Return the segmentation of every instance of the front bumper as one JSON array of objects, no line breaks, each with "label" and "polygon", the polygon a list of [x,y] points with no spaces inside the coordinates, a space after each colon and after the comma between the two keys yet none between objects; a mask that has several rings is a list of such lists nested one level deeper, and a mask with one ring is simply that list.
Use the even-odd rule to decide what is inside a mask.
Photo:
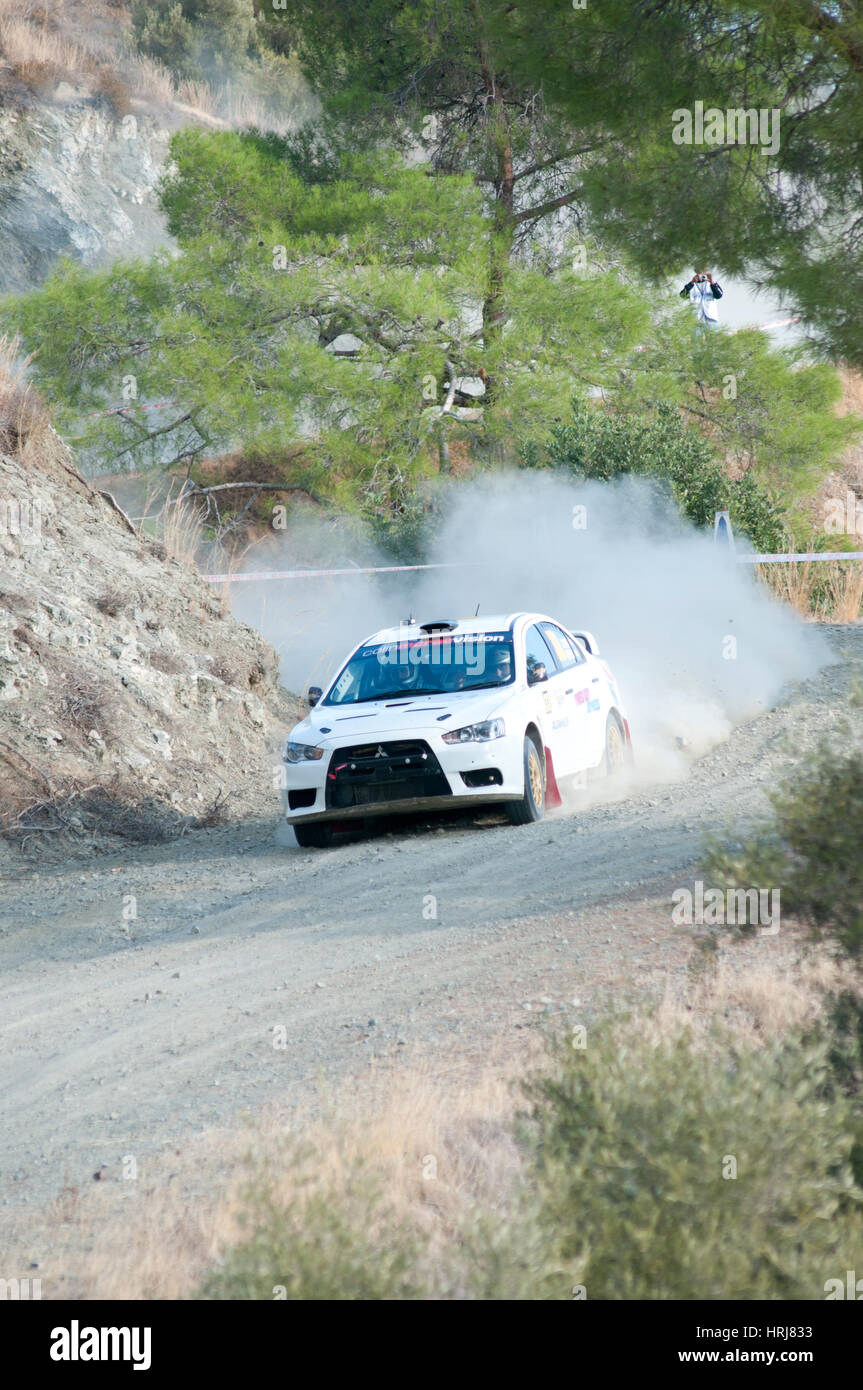
[{"label": "front bumper", "polygon": [[448,806],[512,801],[523,795],[523,740],[507,736],[484,743],[444,744],[440,736],[420,736],[412,738],[391,737],[360,744],[342,744],[326,748],[319,762],[283,763],[282,798],[284,815],[289,824],[317,820],[340,820],[403,812],[443,810]]}]

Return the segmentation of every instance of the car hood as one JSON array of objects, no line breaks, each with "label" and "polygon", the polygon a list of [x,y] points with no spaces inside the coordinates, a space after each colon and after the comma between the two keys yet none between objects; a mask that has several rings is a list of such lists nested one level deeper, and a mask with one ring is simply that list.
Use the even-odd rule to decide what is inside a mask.
[{"label": "car hood", "polygon": [[462,692],[453,694],[419,696],[406,699],[364,702],[360,705],[315,707],[292,731],[291,740],[330,747],[367,739],[404,738],[412,735],[433,736],[500,715],[512,698],[516,688],[509,687],[503,696],[500,691]]}]

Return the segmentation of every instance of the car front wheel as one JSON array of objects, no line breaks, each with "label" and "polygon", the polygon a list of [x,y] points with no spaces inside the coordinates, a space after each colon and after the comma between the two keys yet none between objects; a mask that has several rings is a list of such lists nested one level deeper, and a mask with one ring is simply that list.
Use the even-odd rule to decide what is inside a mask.
[{"label": "car front wheel", "polygon": [[507,812],[511,821],[515,824],[526,824],[542,820],[545,808],[546,786],[545,766],[541,748],[533,735],[526,735],[524,742],[524,794],[521,800],[507,804]]}]

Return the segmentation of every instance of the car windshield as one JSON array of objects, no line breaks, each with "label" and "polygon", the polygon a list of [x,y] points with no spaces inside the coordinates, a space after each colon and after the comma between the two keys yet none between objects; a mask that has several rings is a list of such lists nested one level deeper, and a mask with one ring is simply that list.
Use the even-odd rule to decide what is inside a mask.
[{"label": "car windshield", "polygon": [[491,632],[463,634],[437,634],[385,644],[368,644],[358,649],[342,670],[321,704],[338,705],[388,699],[402,699],[431,694],[448,694],[507,685],[514,679],[514,658],[511,632]]}]

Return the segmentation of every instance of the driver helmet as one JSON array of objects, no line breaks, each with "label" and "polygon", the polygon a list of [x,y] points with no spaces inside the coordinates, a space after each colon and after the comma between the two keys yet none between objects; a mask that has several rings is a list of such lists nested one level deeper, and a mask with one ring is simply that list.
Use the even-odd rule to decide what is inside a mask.
[{"label": "driver helmet", "polygon": [[512,672],[511,652],[507,648],[503,647],[497,649],[493,652],[491,666],[491,673],[498,682],[503,683],[510,679]]},{"label": "driver helmet", "polygon": [[400,660],[395,663],[394,670],[395,683],[406,690],[411,689],[417,685],[419,680],[419,667],[409,660]]}]

